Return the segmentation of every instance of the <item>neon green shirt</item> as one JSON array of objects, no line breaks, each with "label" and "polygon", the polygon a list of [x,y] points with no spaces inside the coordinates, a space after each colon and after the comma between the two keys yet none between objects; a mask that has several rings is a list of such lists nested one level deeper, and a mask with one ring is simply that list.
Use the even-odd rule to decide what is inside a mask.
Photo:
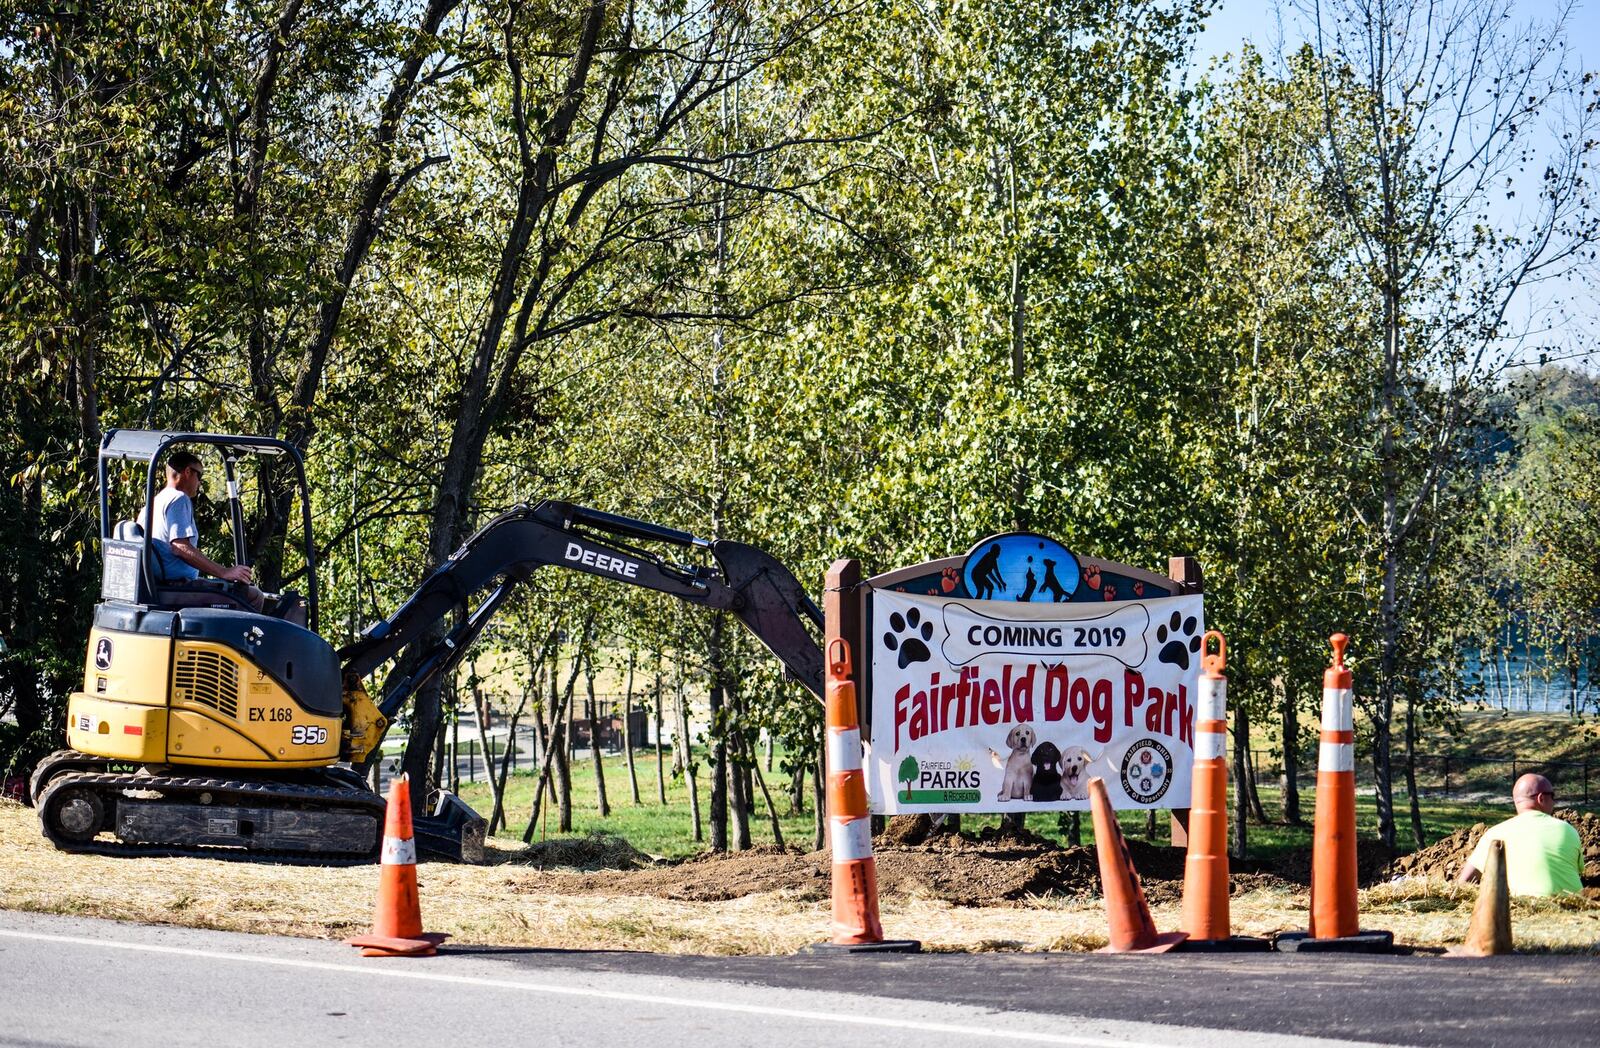
[{"label": "neon green shirt", "polygon": [[1537,810],[1528,810],[1488,829],[1475,846],[1468,862],[1481,873],[1485,870],[1490,840],[1503,840],[1509,892],[1514,895],[1545,896],[1566,892],[1581,892],[1582,855],[1579,835],[1571,824]]}]

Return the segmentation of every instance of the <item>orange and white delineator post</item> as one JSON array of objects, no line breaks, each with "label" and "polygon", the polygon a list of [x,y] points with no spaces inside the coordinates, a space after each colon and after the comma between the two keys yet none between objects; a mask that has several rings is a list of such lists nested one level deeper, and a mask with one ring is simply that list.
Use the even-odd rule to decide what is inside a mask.
[{"label": "orange and white delineator post", "polygon": [[879,911],[875,861],[872,848],[871,820],[862,764],[862,746],[850,643],[842,637],[829,636],[826,657],[825,706],[826,759],[828,778],[826,792],[832,879],[832,941],[815,945],[812,949],[852,952],[919,952],[922,946],[918,940],[884,940]]},{"label": "orange and white delineator post", "polygon": [[825,703],[828,823],[832,873],[832,942],[836,945],[858,945],[883,941],[878,903],[875,864],[872,847],[871,821],[862,764],[862,750],[850,643],[841,637],[829,639],[826,662]]},{"label": "orange and white delineator post", "polygon": [[439,943],[448,938],[447,934],[422,932],[408,776],[403,774],[392,781],[386,808],[379,886],[371,934],[345,940],[347,944],[362,947],[362,956],[425,956],[434,954]]},{"label": "orange and white delineator post", "polygon": [[1312,939],[1348,938],[1359,933],[1356,839],[1353,710],[1353,677],[1344,664],[1344,653],[1349,638],[1338,632],[1330,638],[1334,659],[1324,675],[1313,851],[1313,875],[1310,929]]},{"label": "orange and white delineator post", "polygon": [[1349,637],[1339,632],[1331,636],[1332,662],[1324,674],[1313,848],[1310,926],[1309,933],[1282,933],[1273,941],[1276,949],[1286,952],[1387,952],[1393,945],[1392,932],[1362,930],[1359,925],[1353,717],[1353,677],[1343,660]]},{"label": "orange and white delineator post", "polygon": [[[1189,830],[1184,879],[1182,928],[1193,942],[1221,941],[1230,938],[1227,780],[1226,678],[1222,675],[1226,664],[1226,641],[1220,632],[1213,630],[1205,634],[1201,675],[1198,686]],[[1208,650],[1214,640],[1217,651]]]},{"label": "orange and white delineator post", "polygon": [[1231,935],[1230,904],[1230,869],[1228,853],[1227,722],[1226,639],[1219,631],[1211,630],[1205,634],[1197,698],[1195,742],[1181,928],[1189,937],[1176,947],[1183,952],[1270,950],[1270,941],[1264,938]]}]

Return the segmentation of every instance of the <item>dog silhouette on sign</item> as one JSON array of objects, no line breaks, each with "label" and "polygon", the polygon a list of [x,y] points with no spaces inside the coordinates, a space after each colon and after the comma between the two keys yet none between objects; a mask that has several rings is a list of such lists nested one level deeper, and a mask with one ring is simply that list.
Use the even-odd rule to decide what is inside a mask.
[{"label": "dog silhouette on sign", "polygon": [[1047,558],[1042,560],[1045,566],[1045,576],[1043,584],[1040,588],[1043,592],[1051,594],[1054,602],[1065,602],[1069,600],[1070,596],[1063,587],[1055,573],[1056,561]]},{"label": "dog silhouette on sign", "polygon": [[1030,555],[1027,559],[1028,565],[1025,578],[1026,582],[1025,590],[1015,599],[1020,602],[1030,602],[1036,590],[1037,578],[1031,565],[1033,559]]}]

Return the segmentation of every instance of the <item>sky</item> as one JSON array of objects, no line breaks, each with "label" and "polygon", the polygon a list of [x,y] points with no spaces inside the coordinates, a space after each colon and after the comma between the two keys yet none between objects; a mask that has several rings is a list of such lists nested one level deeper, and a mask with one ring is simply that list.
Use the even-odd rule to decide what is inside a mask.
[{"label": "sky", "polygon": [[[1569,362],[1593,368],[1600,358],[1594,351],[1600,342],[1600,266],[1592,265],[1576,279],[1542,285],[1525,295],[1512,314],[1532,334],[1518,354],[1519,359],[1533,361],[1541,351],[1549,351],[1554,359],[1572,356]],[[1295,48],[1306,39],[1306,22],[1296,5],[1265,0],[1220,0],[1196,42],[1195,69],[1206,70],[1214,59],[1238,52],[1241,44],[1247,40],[1268,56]],[[1600,0],[1518,0],[1512,6],[1512,18],[1522,22],[1551,20],[1568,7],[1566,41],[1578,69],[1600,72]],[[1519,217],[1512,202],[1497,201],[1496,221],[1513,226]],[[1540,132],[1553,145],[1556,137],[1548,126]],[[1308,8],[1312,0],[1306,0],[1299,7]]]}]

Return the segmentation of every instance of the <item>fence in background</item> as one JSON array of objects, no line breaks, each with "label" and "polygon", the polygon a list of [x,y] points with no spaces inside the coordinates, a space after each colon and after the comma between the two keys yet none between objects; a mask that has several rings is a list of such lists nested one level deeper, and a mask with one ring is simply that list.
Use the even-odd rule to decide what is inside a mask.
[{"label": "fence in background", "polygon": [[[1419,754],[1415,760],[1418,794],[1449,799],[1500,799],[1509,803],[1512,786],[1520,775],[1534,771],[1550,779],[1556,791],[1558,804],[1587,806],[1600,802],[1600,759],[1577,761],[1553,761],[1517,756],[1494,755],[1476,756]],[[1270,785],[1282,777],[1282,767],[1278,757],[1266,751],[1253,749],[1250,756],[1259,784]],[[1303,786],[1314,785],[1316,777],[1315,755],[1301,763],[1297,780]],[[1366,785],[1372,781],[1371,759],[1357,758],[1358,781]],[[1395,755],[1393,774],[1397,791],[1405,789],[1404,766],[1399,754]]]}]

